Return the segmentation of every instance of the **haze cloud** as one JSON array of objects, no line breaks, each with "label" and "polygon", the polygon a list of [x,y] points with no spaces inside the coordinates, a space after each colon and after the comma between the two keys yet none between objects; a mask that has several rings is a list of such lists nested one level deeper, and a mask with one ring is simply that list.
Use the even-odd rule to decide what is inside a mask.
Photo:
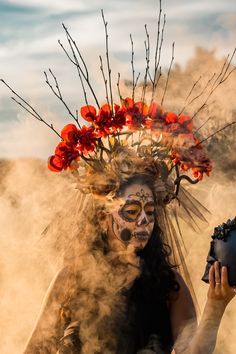
[{"label": "haze cloud", "polygon": [[[0,240],[0,280],[2,341],[0,345],[0,353],[5,354],[20,352],[31,330],[39,309],[45,291],[58,266],[51,252],[47,252],[39,240],[42,231],[54,217],[57,211],[65,206],[65,195],[73,193],[74,184],[68,183],[67,177],[51,174],[47,169],[45,159],[52,154],[58,139],[40,123],[30,118],[9,100],[9,92],[0,86],[0,158],[0,210],[1,235]],[[92,80],[102,99],[104,90],[99,69],[98,55],[104,52],[104,30],[100,15],[100,9],[104,8],[109,24],[112,38],[111,53],[114,72],[122,71],[122,78],[131,77],[129,32],[133,32],[134,38],[137,67],[143,67],[144,59],[143,41],[144,37],[143,23],[150,23],[150,33],[153,34],[157,16],[152,14],[158,2],[140,0],[136,2],[121,0],[118,8],[117,1],[61,1],[55,2],[18,0],[1,2],[0,9],[2,28],[0,47],[1,75],[29,100],[59,131],[64,124],[71,122],[66,112],[45,85],[42,72],[45,68],[52,67],[62,85],[64,95],[74,111],[83,104],[82,93],[74,69],[68,62],[57,44],[57,38],[65,38],[59,24],[64,20],[79,43],[92,72]],[[163,4],[168,16],[168,20],[163,53],[163,65],[168,66],[171,55],[171,41],[176,40],[175,62],[180,63],[173,70],[165,102],[167,107],[178,109],[183,106],[184,100],[192,85],[202,73],[203,78],[195,92],[200,92],[212,73],[218,70],[222,64],[224,55],[233,49],[236,31],[235,20],[236,5],[231,1],[193,1],[181,0],[176,4],[168,0]],[[214,226],[235,216],[235,176],[236,162],[235,153],[236,129],[231,127],[210,141],[208,147],[215,164],[212,178],[206,179],[193,190],[199,199],[212,212],[208,227],[198,235],[193,234],[191,230],[185,229],[186,241],[189,250],[187,261],[197,296],[202,307],[205,300],[207,288],[200,280],[203,272],[211,234]],[[235,118],[236,101],[235,96],[235,73],[215,93],[208,108],[194,120],[197,128],[211,115],[211,120],[201,129],[203,138]],[[236,348],[234,343],[236,323],[235,300],[228,309],[221,326],[217,354],[233,354]],[[199,101],[187,109],[190,114],[199,106]],[[131,94],[129,88],[122,86],[123,93]],[[199,45],[209,49],[195,48]]]}]

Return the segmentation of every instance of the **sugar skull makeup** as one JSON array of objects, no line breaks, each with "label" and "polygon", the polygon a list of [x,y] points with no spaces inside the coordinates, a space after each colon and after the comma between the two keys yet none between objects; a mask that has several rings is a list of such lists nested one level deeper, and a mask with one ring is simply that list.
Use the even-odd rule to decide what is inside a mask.
[{"label": "sugar skull makeup", "polygon": [[111,211],[112,219],[111,232],[124,244],[132,244],[136,248],[143,248],[146,244],[151,236],[153,230],[154,224],[155,207],[153,194],[150,188],[146,185],[137,184],[135,183],[127,187],[123,195],[120,199],[120,203],[115,210]]}]

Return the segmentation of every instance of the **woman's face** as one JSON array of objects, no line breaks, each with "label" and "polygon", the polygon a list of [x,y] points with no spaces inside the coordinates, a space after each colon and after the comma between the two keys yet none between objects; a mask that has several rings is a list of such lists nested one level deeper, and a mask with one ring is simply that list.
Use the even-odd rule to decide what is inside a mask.
[{"label": "woman's face", "polygon": [[136,249],[144,248],[151,236],[154,227],[155,211],[154,199],[152,191],[148,186],[134,183],[127,187],[122,195],[114,205],[111,211],[111,214],[109,218],[108,235],[110,240],[113,239],[119,240],[124,246],[132,245]]}]

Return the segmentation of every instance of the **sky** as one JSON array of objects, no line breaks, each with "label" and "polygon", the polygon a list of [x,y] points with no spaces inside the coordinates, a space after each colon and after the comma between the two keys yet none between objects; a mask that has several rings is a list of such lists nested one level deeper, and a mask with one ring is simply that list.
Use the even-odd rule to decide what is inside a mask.
[{"label": "sky", "polygon": [[[67,114],[46,84],[43,72],[51,68],[57,76],[65,99],[74,111],[84,104],[82,92],[75,69],[66,57],[58,43],[59,38],[66,46],[66,38],[62,26],[62,22],[66,25],[79,46],[89,68],[91,79],[100,100],[104,100],[104,89],[100,70],[99,55],[105,56],[105,42],[104,29],[101,14],[103,8],[108,25],[110,57],[112,68],[114,87],[117,79],[117,72],[120,72],[123,79],[131,79],[131,69],[130,60],[131,56],[130,33],[132,33],[135,55],[135,67],[138,72],[143,70],[145,63],[145,54],[144,43],[145,37],[144,24],[147,24],[150,36],[151,48],[154,47],[159,5],[159,0],[88,0],[4,0],[0,0],[0,21],[1,25],[0,40],[0,77],[5,80],[40,112],[47,121],[54,124],[59,130],[64,124],[69,123]],[[162,8],[167,17],[162,56],[162,66],[167,67],[171,59],[171,46],[175,41],[175,62],[184,67],[187,62],[194,54],[195,48],[199,46],[215,50],[217,56],[223,56],[233,51],[236,44],[236,2],[232,0],[162,0]],[[57,137],[46,127],[26,114],[10,99],[11,94],[4,86],[0,84],[0,158],[14,158],[24,156],[35,156],[45,158],[50,154],[57,141]]]}]

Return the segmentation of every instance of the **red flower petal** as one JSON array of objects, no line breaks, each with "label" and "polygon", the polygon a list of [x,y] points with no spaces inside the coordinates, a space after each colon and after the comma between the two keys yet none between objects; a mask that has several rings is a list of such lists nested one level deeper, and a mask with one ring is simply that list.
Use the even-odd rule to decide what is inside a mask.
[{"label": "red flower petal", "polygon": [[138,108],[139,112],[142,113],[145,117],[148,113],[148,106],[142,101],[138,101],[137,103],[136,101],[134,106]]},{"label": "red flower petal", "polygon": [[154,102],[149,106],[149,108],[148,115],[152,118],[154,118],[161,117],[163,113],[163,111],[162,107],[158,104]]},{"label": "red flower petal", "polygon": [[50,156],[48,160],[48,167],[51,171],[55,172],[59,172],[62,171],[63,167],[63,163],[61,159],[61,157],[53,155],[54,156]]},{"label": "red flower petal", "polygon": [[77,127],[73,124],[68,124],[62,129],[61,134],[62,139],[67,142],[76,145],[78,140],[77,133],[78,131]]},{"label": "red flower petal", "polygon": [[180,115],[182,116],[179,116],[178,121],[179,124],[183,125],[190,131],[192,130],[193,126],[192,118],[188,116],[184,115]]},{"label": "red flower petal", "polygon": [[105,104],[101,107],[99,111],[99,116],[101,113],[105,113],[105,112],[109,114],[111,114],[112,110],[109,104],[105,103],[107,104]]},{"label": "red flower petal", "polygon": [[128,109],[130,109],[134,107],[134,103],[133,99],[132,99],[128,97],[123,100],[123,104],[122,105]]},{"label": "red flower petal", "polygon": [[67,150],[71,150],[72,146],[68,143],[64,141],[60,142],[57,146],[55,150],[55,155],[60,156],[62,156]]},{"label": "red flower petal", "polygon": [[166,114],[165,112],[165,119],[167,124],[173,123],[177,123],[178,121],[178,117],[175,113],[171,112],[167,112]]},{"label": "red flower petal", "polygon": [[91,122],[95,120],[96,116],[96,111],[95,107],[90,105],[88,105],[81,107],[80,112],[80,113],[82,117],[83,118],[87,121]]}]

